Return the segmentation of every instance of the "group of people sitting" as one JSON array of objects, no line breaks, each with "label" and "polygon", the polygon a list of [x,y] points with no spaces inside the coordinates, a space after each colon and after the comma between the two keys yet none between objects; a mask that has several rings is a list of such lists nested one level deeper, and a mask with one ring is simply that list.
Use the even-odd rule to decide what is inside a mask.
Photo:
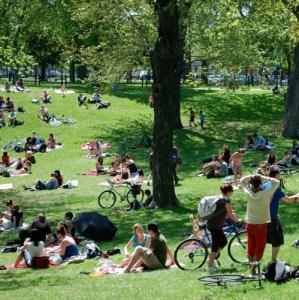
[{"label": "group of people sitting", "polygon": [[48,150],[55,149],[57,145],[57,143],[53,133],[51,133],[48,135],[48,139],[46,141],[44,138],[38,137],[36,132],[32,132],[32,135],[26,138],[26,141],[24,146],[24,150],[26,151],[37,152],[41,152],[43,153],[47,151]]},{"label": "group of people sitting", "polygon": [[269,173],[269,169],[271,166],[275,166],[282,172],[294,166],[295,166],[299,165],[299,145],[298,145],[296,140],[293,141],[292,149],[288,150],[285,150],[284,153],[283,157],[280,161],[278,158],[275,150],[273,148],[271,151],[267,156],[266,161],[262,164],[260,166],[257,170],[257,173],[264,175],[266,175]]},{"label": "group of people sitting", "polygon": [[5,230],[9,230],[14,228],[18,228],[22,227],[23,223],[23,213],[19,205],[15,204],[12,200],[10,200],[5,203],[6,205],[6,211],[4,211],[2,216],[0,220],[0,232]]},{"label": "group of people sitting", "polygon": [[21,247],[19,254],[15,262],[14,267],[17,267],[23,261],[28,266],[32,266],[34,257],[38,257],[45,256],[49,257],[51,263],[60,264],[75,256],[79,256],[79,250],[76,242],[80,241],[75,236],[75,231],[72,225],[73,214],[71,212],[67,212],[64,217],[64,220],[59,222],[53,235],[50,225],[47,221],[44,213],[40,212],[37,216],[36,220],[32,222],[28,228],[21,230],[19,234]]},{"label": "group of people sitting", "polygon": [[[231,153],[229,147],[225,145],[221,150],[219,155],[214,155],[210,158],[204,161],[204,164],[202,169],[198,174],[197,172],[197,176],[207,176],[207,178],[224,177],[228,176],[229,174],[229,165],[231,161]],[[232,163],[235,164],[235,159],[236,155],[234,154]],[[243,153],[241,149],[240,151],[241,159]]]},{"label": "group of people sitting", "polygon": [[[0,128],[5,126],[7,122],[7,125],[13,127],[18,125],[22,125],[24,122],[20,120],[17,120],[17,110],[15,109],[13,100],[8,97],[7,98],[5,102],[3,96],[0,96]],[[5,111],[7,112],[7,119],[9,120],[6,120],[6,116]]]},{"label": "group of people sitting", "polygon": [[265,151],[273,149],[273,144],[267,139],[266,139],[257,133],[256,133],[252,136],[247,136],[243,150],[252,150]]},{"label": "group of people sitting", "polygon": [[[1,158],[2,161],[1,166],[5,168],[6,168],[6,172],[11,176],[16,175],[22,175],[26,174],[31,173],[32,165],[36,163],[36,159],[31,151],[25,151],[24,154],[24,158],[20,157],[11,159],[8,154],[8,152],[3,152],[3,154]],[[7,175],[1,174],[4,176],[9,176]]]},{"label": "group of people sitting", "polygon": [[93,94],[91,98],[87,98],[83,93],[80,93],[77,99],[78,101],[78,105],[80,106],[84,105],[87,109],[87,103],[94,104],[95,104],[95,109],[107,108],[111,106],[111,103],[109,102],[103,101],[102,98],[101,94],[98,92],[97,92]]}]

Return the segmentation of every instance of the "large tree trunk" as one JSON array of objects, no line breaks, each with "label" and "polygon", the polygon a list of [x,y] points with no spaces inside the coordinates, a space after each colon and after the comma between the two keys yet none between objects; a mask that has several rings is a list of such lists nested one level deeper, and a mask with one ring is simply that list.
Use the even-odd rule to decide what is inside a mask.
[{"label": "large tree trunk", "polygon": [[70,61],[69,71],[70,81],[71,83],[75,83],[76,69],[75,61],[73,60]]},{"label": "large tree trunk", "polygon": [[295,64],[293,72],[289,78],[288,87],[286,98],[285,111],[285,122],[283,132],[283,136],[289,138],[295,139],[299,138],[299,81],[299,41],[295,48],[295,58],[294,62]]},{"label": "large tree trunk", "polygon": [[40,79],[41,81],[45,81],[47,80],[46,75],[46,66],[47,68],[46,64],[41,64],[40,67]]},{"label": "large tree trunk", "polygon": [[154,122],[153,145],[153,189],[154,199],[160,207],[165,207],[177,205],[178,201],[175,194],[174,185],[171,168],[171,154],[173,142],[173,131],[174,125],[173,118],[177,117],[177,112],[179,103],[174,103],[174,99],[179,99],[180,93],[180,59],[181,53],[179,37],[179,15],[177,1],[169,0],[157,0],[155,10],[158,17],[159,26],[158,31],[158,38],[154,49],[151,53],[151,61],[153,72],[153,94],[155,98],[154,107]]}]

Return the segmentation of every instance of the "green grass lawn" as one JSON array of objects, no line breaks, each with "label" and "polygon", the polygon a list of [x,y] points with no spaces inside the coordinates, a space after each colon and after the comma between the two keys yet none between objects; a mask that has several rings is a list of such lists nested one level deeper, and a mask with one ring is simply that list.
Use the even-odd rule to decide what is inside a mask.
[{"label": "green grass lawn", "polygon": [[[77,175],[81,171],[95,168],[95,160],[83,158],[84,151],[79,148],[81,144],[95,138],[99,138],[112,144],[112,152],[116,152],[121,141],[126,137],[133,145],[138,143],[143,133],[151,133],[153,112],[146,103],[151,89],[132,86],[124,86],[122,91],[102,97],[112,103],[112,108],[95,111],[91,105],[88,109],[77,106],[77,94],[62,97],[49,88],[49,92],[53,95],[53,103],[46,106],[55,115],[76,118],[77,124],[68,126],[64,125],[57,128],[53,128],[36,117],[39,106],[31,103],[31,98],[39,98],[42,88],[34,88],[29,94],[10,94],[17,106],[23,106],[26,112],[17,116],[26,122],[23,126],[12,128],[7,127],[0,129],[0,144],[16,137],[27,137],[34,131],[46,138],[51,131],[58,141],[64,144],[64,148],[45,154],[36,154],[37,164],[33,166],[32,174],[26,177],[0,178],[0,183],[13,183],[17,188],[9,192],[0,192],[1,203],[10,198],[20,204],[25,216],[25,222],[30,223],[38,211],[45,211],[53,227],[62,219],[65,212],[70,210],[76,213],[93,210],[108,216],[119,229],[114,240],[100,245],[104,250],[116,246],[123,247],[131,236],[133,223],[139,222],[145,225],[149,221],[154,220],[158,222],[172,249],[181,241],[181,234],[190,231],[188,215],[196,212],[198,200],[205,195],[217,193],[222,180],[200,178],[195,176],[201,165],[201,160],[217,152],[226,143],[233,151],[243,144],[246,135],[258,132],[267,137],[277,145],[280,157],[285,148],[291,148],[291,141],[269,135],[273,122],[283,118],[283,102],[282,97],[272,95],[268,92],[247,91],[231,93],[219,90],[202,90],[183,89],[182,118],[184,125],[188,124],[188,108],[193,107],[198,112],[202,107],[207,117],[207,129],[203,131],[198,128],[175,131],[175,141],[180,150],[183,162],[179,169],[180,185],[175,189],[183,206],[174,209],[144,210],[122,213],[115,209],[103,210],[97,205],[97,195],[106,188],[97,184],[105,180],[104,176],[91,177]],[[299,290],[298,283],[294,281],[283,285],[265,283],[263,289],[257,290],[251,283],[226,289],[214,287],[210,288],[204,287],[198,282],[197,278],[206,274],[205,268],[189,272],[178,270],[166,270],[118,276],[110,276],[95,278],[79,275],[80,271],[91,271],[98,264],[94,259],[81,264],[44,270],[15,270],[0,272],[0,299],[32,299],[36,298],[51,299],[220,299],[297,299]],[[285,244],[280,254],[280,258],[294,265],[298,264],[299,255],[298,250],[290,247],[291,242],[299,235],[297,224],[299,206],[282,204],[280,214],[285,230]],[[47,180],[54,169],[60,169],[66,180],[79,179],[79,187],[71,190],[39,191],[35,192],[23,191],[22,184],[33,184],[38,179]],[[220,259],[223,271],[229,273],[247,273],[246,267],[231,263],[225,248]],[[148,174],[148,150],[130,148],[129,152],[140,167]],[[244,163],[246,172],[254,172],[249,167],[249,162],[260,162],[265,160],[266,153],[249,152],[245,154]],[[238,213],[244,215],[246,202],[241,191],[234,193],[233,203]],[[297,191],[299,176],[285,177],[286,192],[291,194]],[[14,262],[16,254],[0,254],[0,265]],[[16,237],[15,233],[0,233],[0,241]],[[86,87],[74,86],[76,92],[89,92]],[[268,245],[263,265],[269,260],[270,247]],[[118,255],[112,259],[120,262],[123,256]],[[17,157],[16,153],[10,152],[10,157]],[[111,162],[110,158],[105,160],[105,165]]]}]

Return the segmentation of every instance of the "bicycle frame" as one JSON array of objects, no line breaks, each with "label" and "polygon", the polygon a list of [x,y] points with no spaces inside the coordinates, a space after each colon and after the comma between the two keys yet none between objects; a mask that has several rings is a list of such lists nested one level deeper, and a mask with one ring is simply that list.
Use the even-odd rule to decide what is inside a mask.
[{"label": "bicycle frame", "polygon": [[123,194],[116,189],[114,184],[112,182],[108,181],[109,185],[110,185],[110,189],[109,190],[113,192],[119,196],[121,200],[124,200],[128,191],[128,189],[129,185],[127,185],[125,186],[125,190]]}]

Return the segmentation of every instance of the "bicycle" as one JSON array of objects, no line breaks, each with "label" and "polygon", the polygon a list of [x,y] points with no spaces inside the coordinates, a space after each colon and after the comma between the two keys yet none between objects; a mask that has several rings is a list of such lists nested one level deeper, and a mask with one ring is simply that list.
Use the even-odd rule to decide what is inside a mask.
[{"label": "bicycle", "polygon": [[[193,270],[199,268],[203,266],[207,260],[209,253],[208,249],[212,243],[210,233],[205,225],[201,225],[200,229],[204,230],[204,235],[201,239],[200,237],[186,239],[179,244],[176,248],[174,254],[175,263],[180,269],[185,270]],[[243,264],[248,262],[246,253],[247,239],[246,229],[238,229],[233,223],[223,228],[226,236],[231,238],[228,244],[228,254],[232,261]]]},{"label": "bicycle", "polygon": [[16,138],[12,140],[5,144],[1,145],[1,151],[7,151],[14,150],[16,146],[21,146],[25,143],[25,139],[20,138]]},{"label": "bicycle", "polygon": [[117,194],[120,198],[120,201],[127,201],[130,207],[131,207],[134,200],[138,200],[141,204],[142,203],[144,196],[144,192],[139,185],[131,185],[130,183],[126,183],[125,189],[123,193],[121,193],[115,189],[115,186],[111,180],[107,180],[110,186],[110,188],[106,190],[101,193],[100,194],[98,198],[98,203],[100,207],[105,208],[112,208],[114,205],[116,201],[117,197]]},{"label": "bicycle", "polygon": [[208,286],[221,286],[226,288],[228,286],[227,285],[243,283],[253,282],[258,281],[258,285],[257,288],[262,288],[262,283],[261,283],[264,278],[261,274],[260,269],[260,264],[257,260],[248,264],[255,265],[256,265],[258,270],[258,274],[255,276],[250,276],[235,274],[220,274],[204,276],[197,279],[200,281],[205,285]]}]

